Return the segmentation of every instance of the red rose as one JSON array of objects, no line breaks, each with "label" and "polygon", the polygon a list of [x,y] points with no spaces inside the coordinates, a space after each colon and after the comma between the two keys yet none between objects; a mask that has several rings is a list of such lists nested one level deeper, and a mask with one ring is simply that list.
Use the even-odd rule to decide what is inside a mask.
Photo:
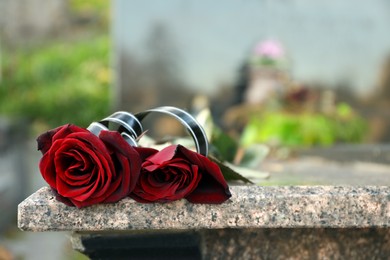
[{"label": "red rose", "polygon": [[134,190],[130,195],[134,199],[139,202],[167,202],[184,198],[193,203],[221,203],[232,197],[228,186],[218,166],[206,157],[200,154],[187,149],[180,145],[172,145],[160,151],[149,148],[136,148],[139,153],[144,159],[142,166],[140,177]]},{"label": "red rose", "polygon": [[108,131],[101,131],[99,138],[87,130],[73,125],[65,125],[49,131],[39,136],[37,140],[39,149],[43,155],[39,165],[42,176],[54,191],[58,194],[57,198],[69,205],[74,205],[78,207],[83,207],[98,203],[104,203],[115,202],[129,195],[134,188],[140,173],[141,161],[140,157],[136,150],[125,141],[118,132]]}]

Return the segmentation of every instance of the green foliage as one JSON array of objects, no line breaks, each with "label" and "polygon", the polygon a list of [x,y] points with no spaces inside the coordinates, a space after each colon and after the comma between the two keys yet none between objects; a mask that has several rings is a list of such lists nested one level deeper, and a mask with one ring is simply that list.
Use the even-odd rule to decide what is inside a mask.
[{"label": "green foliage", "polygon": [[238,142],[231,137],[225,133],[219,128],[215,126],[214,127],[212,133],[210,147],[212,153],[214,153],[217,158],[231,162],[234,160],[238,147]]},{"label": "green foliage", "polygon": [[108,13],[111,1],[97,0],[91,0],[87,1],[81,0],[70,0],[70,5],[72,10],[76,12],[94,12],[99,14],[99,16],[104,16],[104,14]]},{"label": "green foliage", "polygon": [[81,0],[70,0],[69,3],[70,9],[73,14],[78,17],[91,20],[99,25],[103,26],[103,28],[108,28],[110,20],[110,7],[111,1],[99,0],[91,0],[87,1]]},{"label": "green foliage", "polygon": [[86,126],[92,121],[97,120],[107,115],[109,108],[109,88],[110,82],[109,55],[109,42],[108,37],[96,37],[91,39],[51,44],[43,48],[13,52],[3,51],[3,78],[0,84],[0,115],[24,117],[36,122],[42,122],[52,127],[68,123],[72,123],[82,126]]},{"label": "green foliage", "polygon": [[227,163],[223,163],[215,157],[209,156],[208,158],[219,166],[224,177],[227,181],[241,181],[245,183],[253,183],[253,182],[244,176],[238,173],[230,167],[225,164]]},{"label": "green foliage", "polygon": [[241,139],[242,145],[248,145],[254,143],[269,143],[277,145],[294,146],[309,146],[318,145],[325,146],[340,142],[350,143],[354,143],[362,141],[367,128],[365,121],[361,118],[353,113],[353,110],[346,104],[338,104],[335,115],[326,115],[318,113],[298,113],[298,114],[283,112],[268,112],[252,118],[244,130]]}]

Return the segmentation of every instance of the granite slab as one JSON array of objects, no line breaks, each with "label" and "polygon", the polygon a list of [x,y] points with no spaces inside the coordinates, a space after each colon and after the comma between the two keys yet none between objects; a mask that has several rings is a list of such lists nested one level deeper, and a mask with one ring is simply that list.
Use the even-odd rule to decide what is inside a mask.
[{"label": "granite slab", "polygon": [[18,205],[18,227],[25,231],[114,231],[137,230],[163,230],[243,228],[345,228],[390,227],[390,187],[382,186],[359,187],[345,186],[277,186],[271,187],[249,186],[231,186],[232,197],[227,202],[218,205],[208,204],[192,204],[183,199],[175,202],[142,204],[128,198],[112,204],[101,204],[80,209],[68,206],[56,200],[50,188],[44,186]]}]

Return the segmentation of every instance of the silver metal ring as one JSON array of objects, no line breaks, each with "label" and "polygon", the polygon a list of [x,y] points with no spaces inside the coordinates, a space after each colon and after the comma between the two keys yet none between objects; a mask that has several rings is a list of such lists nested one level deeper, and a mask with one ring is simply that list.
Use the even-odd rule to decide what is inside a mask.
[{"label": "silver metal ring", "polygon": [[[109,131],[109,130],[106,126],[99,122],[93,122],[88,126],[87,130],[88,130],[95,135],[98,136],[102,130]],[[120,133],[123,138],[129,145],[133,146],[137,146],[137,141],[131,136],[125,132],[120,132]]]},{"label": "silver metal ring", "polygon": [[98,137],[102,130],[109,130],[118,131],[127,143],[132,146],[137,146],[137,138],[142,134],[143,130],[142,125],[136,117],[130,113],[123,111],[118,111],[98,122],[94,122],[90,124],[90,125],[87,129]]},{"label": "silver metal ring", "polygon": [[[108,128],[117,131],[121,133],[124,132],[135,140],[142,134],[143,130],[142,126],[138,119],[132,114],[124,111],[118,111],[100,121],[100,122]],[[114,127],[110,124],[115,123]]]},{"label": "silver metal ring", "polygon": [[149,114],[155,112],[166,114],[171,116],[177,119],[181,124],[185,126],[186,129],[190,134],[194,141],[197,152],[207,157],[208,151],[208,140],[204,130],[202,126],[198,123],[194,117],[187,112],[181,109],[175,107],[169,106],[163,106],[151,109],[135,114],[135,117],[141,122]]},{"label": "silver metal ring", "polygon": [[103,130],[108,130],[108,128],[102,124],[98,122],[93,122],[88,126],[87,130],[88,130],[92,133],[97,136],[99,136],[100,132]]},{"label": "silver metal ring", "polygon": [[132,137],[125,132],[122,132],[121,135],[124,139],[130,146],[134,146],[134,147],[138,146],[137,141]]}]

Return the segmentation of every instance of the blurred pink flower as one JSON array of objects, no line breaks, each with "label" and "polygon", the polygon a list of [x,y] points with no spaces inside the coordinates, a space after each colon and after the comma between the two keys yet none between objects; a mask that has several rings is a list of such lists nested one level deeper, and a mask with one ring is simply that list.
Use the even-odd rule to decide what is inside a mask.
[{"label": "blurred pink flower", "polygon": [[272,59],[278,59],[283,57],[284,55],[284,51],[282,46],[278,41],[272,40],[267,40],[262,42],[261,42],[255,46],[254,52],[256,56],[261,56],[266,57]]}]

